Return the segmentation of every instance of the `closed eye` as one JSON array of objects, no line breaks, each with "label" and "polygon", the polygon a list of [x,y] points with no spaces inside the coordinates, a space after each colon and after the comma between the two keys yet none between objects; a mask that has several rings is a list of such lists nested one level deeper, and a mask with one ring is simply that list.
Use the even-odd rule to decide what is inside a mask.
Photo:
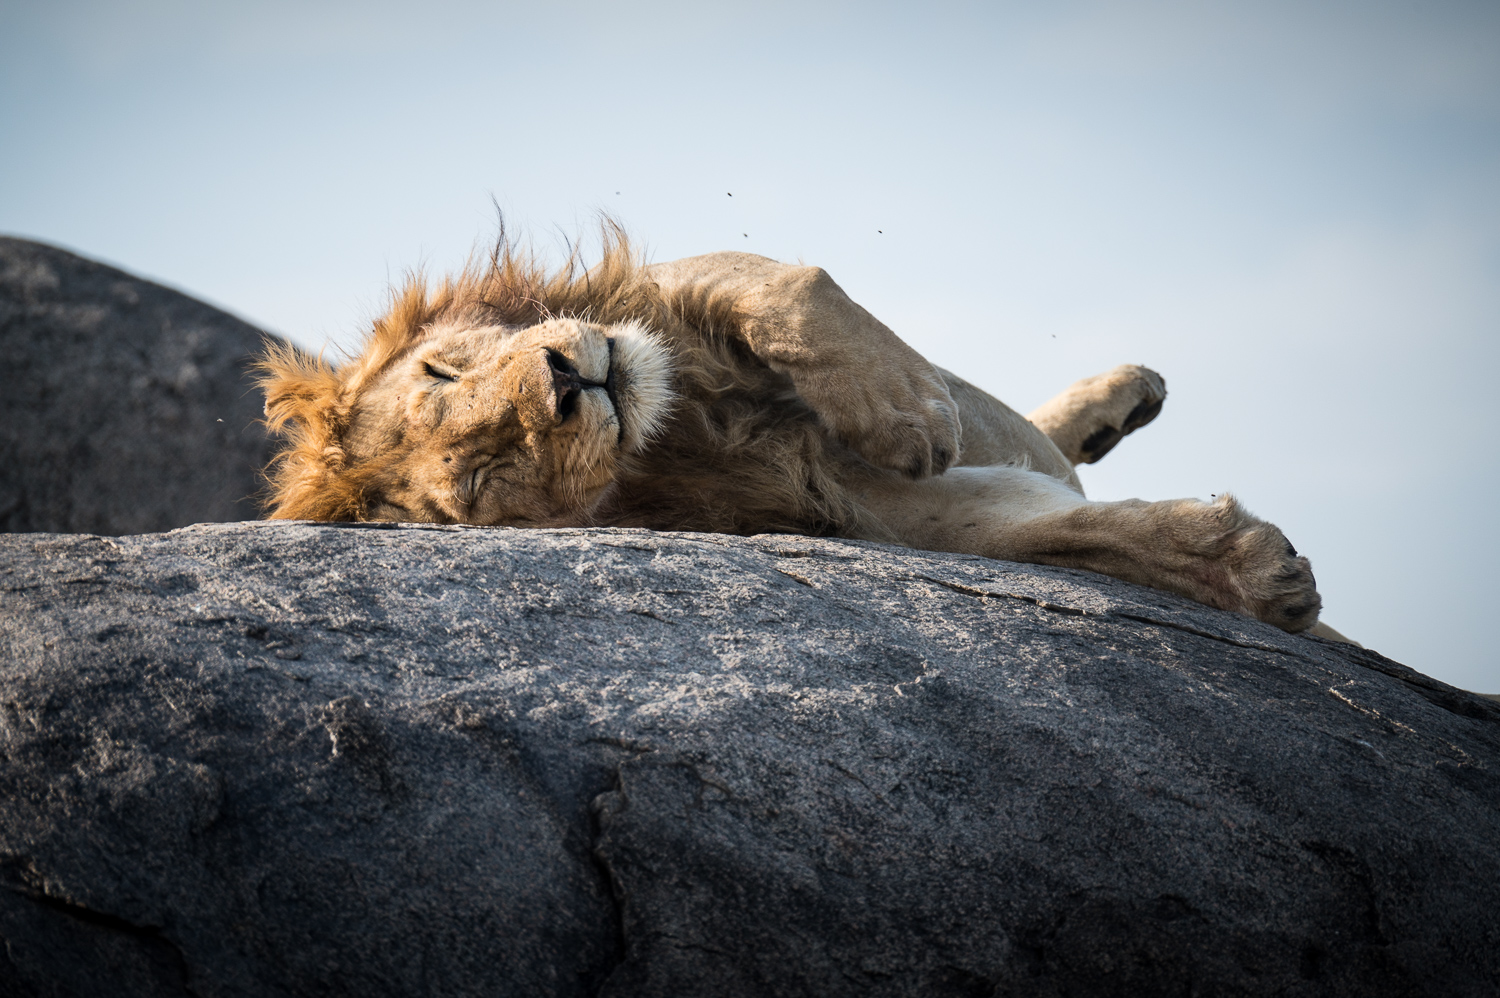
[{"label": "closed eye", "polygon": [[424,363],[424,371],[427,376],[439,380],[451,382],[458,380],[458,373],[444,367],[437,366],[430,362]]},{"label": "closed eye", "polygon": [[478,466],[466,477],[459,480],[455,487],[455,497],[464,505],[471,505],[476,501],[483,486],[493,473],[513,467],[516,461],[504,458],[491,458],[488,462]]}]

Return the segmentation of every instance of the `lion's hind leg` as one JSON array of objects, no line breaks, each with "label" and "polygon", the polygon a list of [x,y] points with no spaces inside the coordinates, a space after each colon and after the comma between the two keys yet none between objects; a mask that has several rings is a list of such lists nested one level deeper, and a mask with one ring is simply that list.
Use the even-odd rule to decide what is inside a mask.
[{"label": "lion's hind leg", "polygon": [[1158,373],[1139,365],[1121,365],[1107,372],[1078,381],[1063,392],[1031,413],[1027,418],[1047,435],[1073,464],[1096,462],[1112,449],[1123,437],[1150,422],[1160,411],[1166,395],[1165,381]]},{"label": "lion's hind leg", "polygon": [[914,547],[977,554],[992,558],[1085,569],[1186,596],[1206,605],[1248,614],[1288,631],[1304,631],[1316,622],[1321,602],[1308,560],[1298,554],[1278,528],[1249,514],[1230,495],[1210,504],[1196,500],[1091,502],[1059,480],[1036,472],[1006,467],[958,467],[937,478],[914,481],[888,478],[862,492],[861,499],[897,541]]}]

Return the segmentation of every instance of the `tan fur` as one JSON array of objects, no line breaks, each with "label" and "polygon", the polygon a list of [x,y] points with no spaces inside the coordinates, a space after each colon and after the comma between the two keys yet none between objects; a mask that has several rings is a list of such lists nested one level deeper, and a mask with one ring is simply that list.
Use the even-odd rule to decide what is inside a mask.
[{"label": "tan fur", "polygon": [[387,519],[543,526],[600,524],[739,533],[778,532],[837,535],[1101,571],[1300,630],[1314,624],[1319,603],[1310,569],[1275,527],[1251,517],[1234,500],[1098,503],[1085,500],[1072,464],[1093,460],[1155,414],[1166,392],[1158,374],[1132,365],[1079,383],[1027,420],[966,381],[932,367],[816,268],[790,266],[747,254],[728,252],[646,267],[611,226],[599,265],[550,273],[503,242],[491,257],[436,285],[409,277],[356,356],[336,367],[287,348],[271,350],[262,364],[268,422],[288,439],[270,474],[272,517],[312,519]]}]

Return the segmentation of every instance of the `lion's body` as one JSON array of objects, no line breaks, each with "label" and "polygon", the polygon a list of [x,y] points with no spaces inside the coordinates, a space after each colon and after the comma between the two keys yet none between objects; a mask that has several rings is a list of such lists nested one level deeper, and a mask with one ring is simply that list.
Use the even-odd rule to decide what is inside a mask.
[{"label": "lion's body", "polygon": [[1098,457],[1157,412],[1166,391],[1153,371],[1127,366],[1079,383],[1027,419],[952,374],[937,371],[850,299],[822,271],[731,252],[646,267],[620,241],[590,271],[552,275],[506,252],[431,291],[417,279],[399,293],[357,357],[336,369],[290,351],[267,360],[267,414],[293,438],[274,474],[274,516],[319,519],[403,519],[540,526],[594,524],[737,533],[782,532],[844,536],[1094,569],[1256,615],[1293,631],[1316,621],[1317,599],[1310,571],[1275,528],[1245,514],[1234,502],[1089,503],[1072,466]]}]

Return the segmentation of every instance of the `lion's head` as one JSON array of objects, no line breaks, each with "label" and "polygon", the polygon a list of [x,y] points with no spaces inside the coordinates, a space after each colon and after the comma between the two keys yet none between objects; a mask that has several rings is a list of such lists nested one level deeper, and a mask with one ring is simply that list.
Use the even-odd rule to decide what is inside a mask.
[{"label": "lion's head", "polygon": [[671,404],[671,354],[638,316],[650,312],[649,284],[620,237],[607,244],[604,262],[583,274],[571,268],[550,278],[528,259],[517,259],[503,245],[485,268],[471,268],[432,291],[420,277],[411,277],[367,338],[359,354],[336,367],[289,347],[271,348],[262,366],[268,424],[290,439],[271,470],[271,517],[326,520],[389,520],[542,526],[583,522],[615,479],[621,461],[642,450],[660,427]]}]

